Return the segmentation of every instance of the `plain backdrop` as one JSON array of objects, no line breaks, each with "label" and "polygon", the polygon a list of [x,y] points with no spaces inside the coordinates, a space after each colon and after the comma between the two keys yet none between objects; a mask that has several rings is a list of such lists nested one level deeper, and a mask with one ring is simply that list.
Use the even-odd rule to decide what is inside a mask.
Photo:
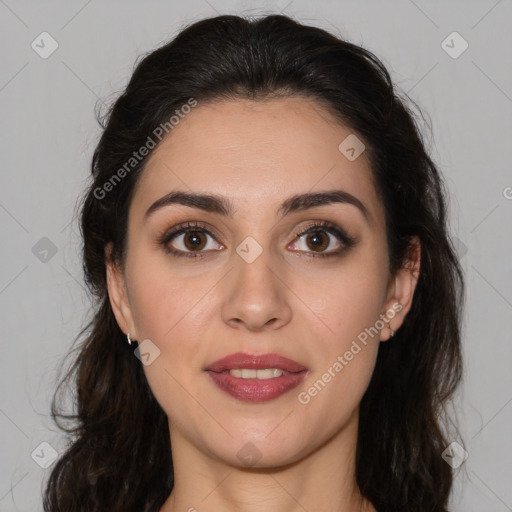
[{"label": "plain backdrop", "polygon": [[250,2],[230,0],[148,1],[26,1],[0,0],[0,109],[1,173],[0,206],[1,247],[0,258],[1,365],[0,380],[0,512],[42,510],[41,495],[43,482],[51,468],[40,465],[63,446],[63,437],[48,416],[58,368],[88,316],[89,305],[82,278],[79,235],[73,208],[87,181],[92,153],[100,132],[93,113],[98,102],[109,103],[126,85],[137,57],[164,43],[188,23],[217,14],[259,14],[283,12],[301,21],[319,26],[373,51],[387,66],[395,83],[419,105],[432,122],[431,155],[443,172],[450,195],[450,226],[466,276],[468,288],[463,330],[465,366],[464,381],[456,402],[463,439],[455,439],[469,455],[459,468],[451,506],[454,512],[512,512],[512,340],[512,235],[512,2],[508,0],[436,1],[414,0],[374,1],[308,1]]}]

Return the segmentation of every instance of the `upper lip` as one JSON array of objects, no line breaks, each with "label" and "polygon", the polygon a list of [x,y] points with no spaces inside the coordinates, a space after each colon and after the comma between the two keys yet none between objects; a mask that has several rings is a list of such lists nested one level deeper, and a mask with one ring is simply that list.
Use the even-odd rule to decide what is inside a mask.
[{"label": "upper lip", "polygon": [[233,369],[260,369],[277,368],[287,372],[295,373],[306,370],[308,368],[295,361],[274,353],[254,355],[239,352],[228,355],[208,365],[205,369],[206,371],[221,372]]}]

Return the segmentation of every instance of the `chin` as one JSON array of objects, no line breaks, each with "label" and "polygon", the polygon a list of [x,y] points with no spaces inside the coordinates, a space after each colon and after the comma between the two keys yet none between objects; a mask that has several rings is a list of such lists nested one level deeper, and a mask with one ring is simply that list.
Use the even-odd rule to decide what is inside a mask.
[{"label": "chin", "polygon": [[218,457],[225,460],[228,463],[239,468],[249,468],[260,469],[280,467],[291,464],[301,459],[307,450],[304,444],[304,439],[298,440],[299,436],[292,436],[289,429],[283,432],[283,436],[279,436],[269,428],[270,435],[258,433],[249,434],[238,436],[234,439],[230,438],[228,444],[224,446],[221,452],[218,452],[220,446],[216,445],[216,452]]}]

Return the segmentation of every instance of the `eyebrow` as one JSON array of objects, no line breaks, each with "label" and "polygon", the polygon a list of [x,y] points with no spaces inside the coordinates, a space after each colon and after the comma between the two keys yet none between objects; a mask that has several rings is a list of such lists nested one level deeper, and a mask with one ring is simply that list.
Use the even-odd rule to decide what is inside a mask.
[{"label": "eyebrow", "polygon": [[[153,213],[158,210],[169,205],[178,204],[212,213],[219,214],[226,217],[232,217],[235,211],[233,205],[229,199],[219,195],[177,191],[172,191],[156,201],[149,207],[144,215],[145,220]],[[300,194],[292,196],[284,201],[275,212],[281,218],[291,213],[302,211],[315,207],[339,203],[353,205],[362,213],[368,223],[370,223],[371,219],[370,213],[361,201],[351,194],[342,190],[330,190],[330,191]]]}]

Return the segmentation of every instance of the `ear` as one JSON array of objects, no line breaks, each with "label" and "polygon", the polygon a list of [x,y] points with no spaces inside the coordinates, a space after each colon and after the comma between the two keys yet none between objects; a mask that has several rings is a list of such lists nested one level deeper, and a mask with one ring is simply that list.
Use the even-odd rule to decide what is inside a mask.
[{"label": "ear", "polygon": [[130,333],[131,339],[136,340],[137,335],[131,309],[128,298],[125,279],[122,271],[113,260],[112,255],[112,241],[105,246],[105,257],[107,285],[110,304],[120,329],[125,333]]},{"label": "ear", "polygon": [[381,341],[387,341],[391,336],[391,331],[397,331],[402,325],[406,315],[411,309],[413,298],[420,272],[421,246],[419,239],[415,235],[411,240],[407,258],[404,264],[389,281],[387,297],[385,308],[381,313],[387,327],[383,328],[380,335]]}]

